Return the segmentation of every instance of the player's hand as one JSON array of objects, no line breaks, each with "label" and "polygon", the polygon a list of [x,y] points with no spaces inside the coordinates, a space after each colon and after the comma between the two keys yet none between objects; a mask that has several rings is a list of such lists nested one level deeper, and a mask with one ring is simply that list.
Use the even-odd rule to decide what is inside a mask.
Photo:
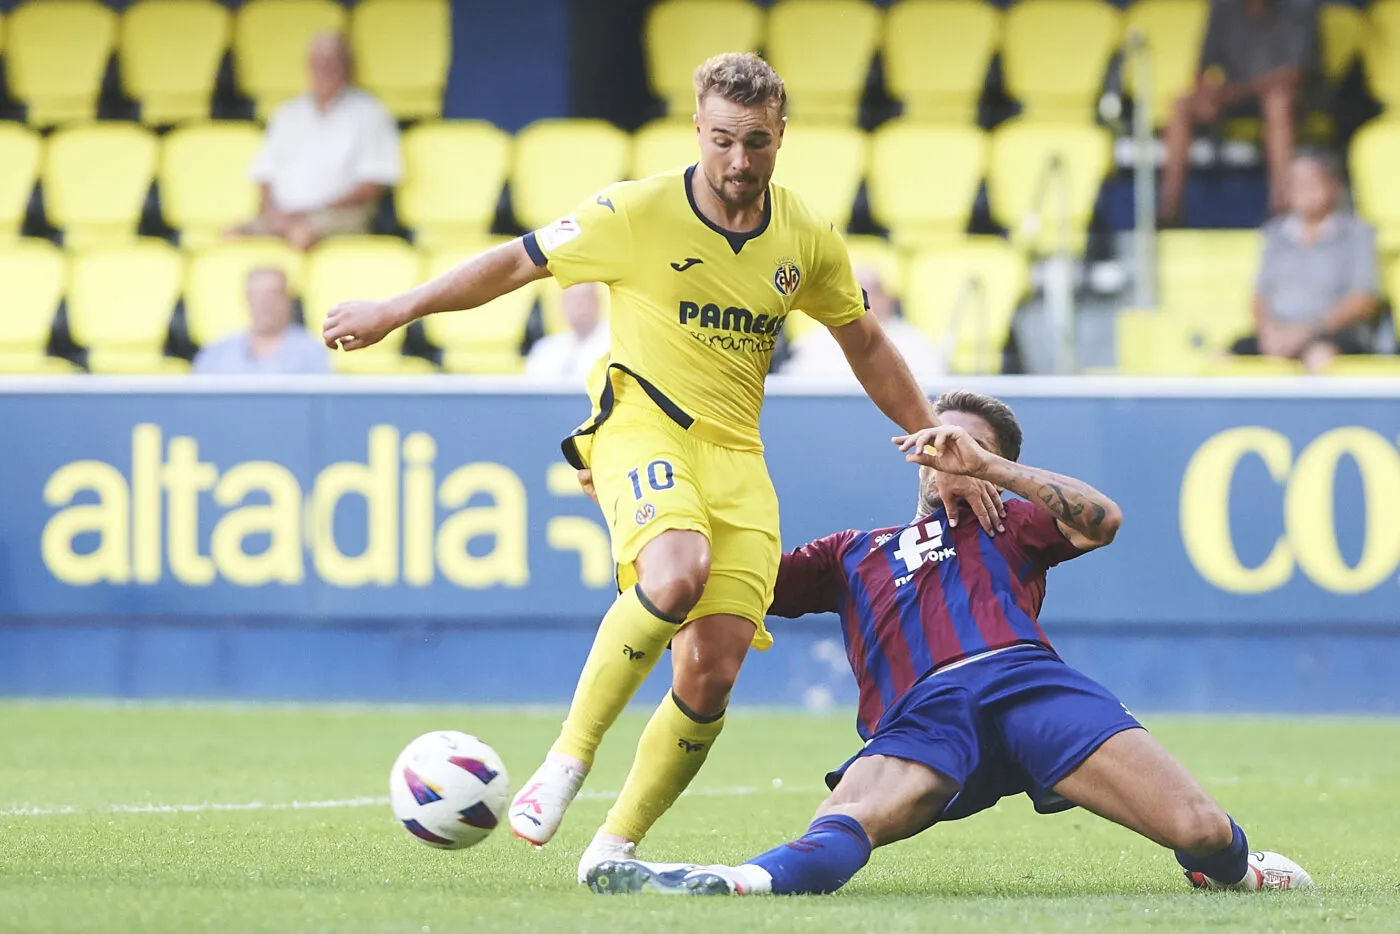
[{"label": "player's hand", "polygon": [[906,460],[947,474],[975,475],[989,463],[991,455],[962,428],[952,425],[942,425],[924,429],[913,434],[895,437],[891,440],[906,454]]},{"label": "player's hand", "polygon": [[585,494],[596,503],[598,503],[598,497],[592,479],[591,470],[586,469],[577,471],[578,481]]},{"label": "player's hand", "polygon": [[323,341],[329,349],[356,350],[376,344],[394,330],[407,322],[397,307],[390,301],[364,301],[357,300],[339,303],[331,309],[323,323]]},{"label": "player's hand", "polygon": [[990,482],[966,475],[935,471],[934,480],[941,500],[944,504],[950,526],[957,526],[961,504],[966,504],[973,512],[982,528],[989,536],[1006,530],[1002,521],[1005,514],[1005,506],[1000,496],[1000,490]]}]

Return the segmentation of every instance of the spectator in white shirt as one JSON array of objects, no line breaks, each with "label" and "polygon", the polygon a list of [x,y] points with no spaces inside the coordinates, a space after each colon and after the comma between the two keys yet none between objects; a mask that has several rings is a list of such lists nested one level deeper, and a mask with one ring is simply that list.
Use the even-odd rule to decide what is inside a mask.
[{"label": "spectator in white shirt", "polygon": [[[945,355],[918,327],[896,315],[895,300],[884,286],[878,270],[870,265],[856,267],[856,277],[866,295],[870,313],[877,319],[888,337],[904,358],[916,380],[925,385],[946,375]],[[856,379],[840,347],[825,327],[812,329],[793,343],[792,354],[780,372],[785,375],[824,379],[829,381],[855,384]]]},{"label": "spectator in white shirt", "polygon": [[282,237],[302,251],[329,236],[367,232],[384,191],[398,182],[401,172],[398,129],[392,116],[372,95],[351,86],[353,61],[344,37],[328,33],[313,40],[309,50],[310,91],[280,106],[269,122],[263,145],[249,173],[261,188],[261,212],[254,219],[229,231],[230,236],[273,235]]},{"label": "spectator in white shirt", "polygon": [[266,267],[252,270],[246,279],[246,294],[252,327],[204,347],[195,358],[192,370],[197,374],[323,374],[331,371],[329,354],[322,342],[292,322],[293,304],[285,274],[277,268]]},{"label": "spectator in white shirt", "polygon": [[548,380],[558,379],[583,384],[595,362],[609,351],[609,330],[606,322],[601,319],[599,285],[595,283],[580,283],[563,290],[562,309],[569,326],[569,331],[543,337],[532,346],[526,360],[525,375],[533,379]]}]

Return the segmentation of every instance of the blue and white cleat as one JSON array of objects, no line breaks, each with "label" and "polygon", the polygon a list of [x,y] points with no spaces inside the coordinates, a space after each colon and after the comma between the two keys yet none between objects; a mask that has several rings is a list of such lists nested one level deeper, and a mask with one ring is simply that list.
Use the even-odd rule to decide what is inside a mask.
[{"label": "blue and white cleat", "polygon": [[601,895],[623,895],[647,892],[669,895],[716,896],[743,894],[741,886],[728,867],[679,864],[649,863],[638,860],[608,860],[597,864],[587,873],[587,884],[592,891]]}]

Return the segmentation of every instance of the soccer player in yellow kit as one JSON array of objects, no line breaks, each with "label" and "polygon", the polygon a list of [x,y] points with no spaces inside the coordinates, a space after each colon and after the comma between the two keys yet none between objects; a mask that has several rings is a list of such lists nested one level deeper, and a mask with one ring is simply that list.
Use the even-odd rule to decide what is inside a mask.
[{"label": "soccer player in yellow kit", "polygon": [[[550,273],[564,286],[592,280],[611,288],[610,350],[591,378],[592,417],[563,442],[565,456],[576,469],[587,470],[610,528],[620,594],[600,625],[558,741],[512,803],[509,820],[515,834],[539,846],[551,840],[583,782],[602,738],[669,644],[672,650],[673,686],[645,728],[622,792],[580,863],[579,878],[601,860],[625,858],[696,774],[723,727],[727,700],[749,646],[765,649],[773,642],[764,625],[781,555],[777,499],[765,466],[758,426],[770,357],[788,314],[799,309],[829,327],[871,400],[906,433],[938,424],[934,408],[865,306],[840,234],[789,191],[770,182],[785,126],[785,91],[781,78],[756,54],[723,54],[696,69],[698,165],[609,187],[550,225],[474,258],[422,286],[386,301],[348,302],[330,310],[322,333],[328,346],[355,350],[428,313],[473,308]],[[950,475],[941,478],[945,502],[965,501],[990,532],[1000,522],[1000,501],[992,486]]]}]

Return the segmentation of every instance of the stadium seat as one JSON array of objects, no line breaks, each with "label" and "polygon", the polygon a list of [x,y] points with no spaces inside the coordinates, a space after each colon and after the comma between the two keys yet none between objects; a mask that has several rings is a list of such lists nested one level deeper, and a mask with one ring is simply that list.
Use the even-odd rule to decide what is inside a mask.
[{"label": "stadium seat", "polygon": [[1006,90],[1022,104],[1024,117],[1041,120],[1094,122],[1097,102],[1109,63],[1119,45],[1122,34],[1122,18],[1119,10],[1103,0],[1024,0],[1011,6],[1004,15],[1002,35],[1002,64]]},{"label": "stadium seat", "polygon": [[74,126],[56,131],[48,140],[42,173],[44,208],[51,223],[64,231],[64,243],[68,248],[118,244],[135,238],[139,221],[155,172],[158,152],[156,136],[137,125],[113,122]]},{"label": "stadium seat", "polygon": [[[1112,164],[1111,139],[1107,130],[1085,123],[1041,123],[1033,120],[1017,119],[1002,123],[991,135],[987,189],[992,218],[1012,232],[1013,239],[1032,252],[1051,253],[1063,247],[1075,255],[1081,253],[1100,187]],[[1062,243],[1060,205],[1067,204],[1068,242]],[[1057,159],[1062,171],[1052,171]]]},{"label": "stadium seat", "polygon": [[352,13],[350,35],[359,83],[378,98],[395,117],[402,120],[437,118],[442,115],[443,94],[451,58],[451,26],[448,0],[359,0]]},{"label": "stadium seat", "polygon": [[401,222],[414,230],[416,243],[425,247],[479,237],[491,229],[510,164],[511,137],[486,121],[465,120],[419,124],[402,135],[404,177],[394,196]]},{"label": "stadium seat", "polygon": [[240,90],[253,99],[257,118],[265,121],[280,104],[304,92],[307,85],[307,54],[310,41],[321,32],[343,32],[346,20],[346,8],[332,0],[250,0],[238,10],[235,22],[233,46],[236,78]]},{"label": "stadium seat", "polygon": [[[1381,119],[1371,121],[1356,132],[1351,141],[1349,159],[1353,195],[1358,213],[1376,227],[1379,249],[1385,256],[1400,252],[1400,177],[1395,170],[1400,164],[1400,120]],[[1393,298],[1400,298],[1400,293],[1392,293]]]},{"label": "stadium seat", "polygon": [[793,190],[819,215],[843,229],[849,224],[856,196],[867,169],[868,145],[866,133],[855,126],[798,124],[786,130],[772,181]]},{"label": "stadium seat", "polygon": [[978,103],[983,91],[990,63],[1000,41],[1001,15],[993,5],[979,0],[903,0],[890,6],[885,17],[883,60],[886,87],[891,95],[902,102],[904,117],[926,123],[971,124],[976,122]]},{"label": "stadium seat", "polygon": [[[1152,119],[1155,127],[1162,127],[1170,118],[1175,100],[1194,86],[1209,10],[1208,0],[1135,0],[1127,9],[1125,15],[1125,35],[1141,34],[1148,48]],[[1136,67],[1133,61],[1124,61],[1124,88],[1130,95],[1134,93]]]},{"label": "stadium seat", "polygon": [[173,311],[180,296],[184,275],[183,259],[178,250],[161,240],[148,238],[124,245],[83,251],[74,256],[68,293],[68,328],[75,342],[88,349],[88,367],[94,372],[167,372],[179,366],[165,361],[162,352]]},{"label": "stadium seat", "polygon": [[903,309],[906,318],[947,349],[952,371],[960,373],[996,373],[1001,371],[1002,354],[1019,301],[1028,287],[1027,261],[1015,248],[997,238],[977,238],[960,247],[922,252],[910,260]]},{"label": "stadium seat", "polygon": [[1117,313],[1114,318],[1117,372],[1121,375],[1154,375],[1189,376],[1197,373],[1203,368],[1209,357],[1190,321],[1184,316],[1167,311],[1127,309]]},{"label": "stadium seat", "polygon": [[[319,334],[329,308],[342,301],[357,298],[371,299],[386,298],[417,286],[422,278],[422,262],[418,253],[404,241],[394,237],[365,235],[337,237],[324,241],[312,250],[307,261],[303,294],[303,308],[306,327],[312,334]],[[404,328],[392,332],[378,344],[356,353],[360,355],[398,354],[404,339]]]},{"label": "stadium seat", "polygon": [[511,197],[515,218],[525,229],[539,228],[574,210],[584,198],[627,176],[630,156],[630,136],[606,121],[586,119],[546,119],[531,124],[517,133],[511,179]]},{"label": "stadium seat", "polygon": [[1322,3],[1319,8],[1319,23],[1323,74],[1328,84],[1335,87],[1344,80],[1361,52],[1366,40],[1367,23],[1365,14],[1357,6],[1341,3]]},{"label": "stadium seat", "polygon": [[20,124],[0,121],[0,166],[5,167],[0,173],[0,245],[9,242],[19,236],[39,171],[42,148],[41,139],[36,133]]},{"label": "stadium seat", "polygon": [[908,120],[889,121],[872,134],[868,192],[872,217],[889,230],[895,243],[904,247],[947,245],[963,239],[987,163],[987,143],[983,132],[974,126],[951,127],[920,126]]},{"label": "stadium seat", "polygon": [[1335,358],[1323,374],[1330,376],[1363,377],[1400,379],[1400,356],[1390,355],[1343,355]]},{"label": "stadium seat", "polygon": [[162,125],[208,118],[219,68],[230,41],[232,16],[228,8],[212,0],[139,0],[127,9],[121,21],[118,51],[121,76],[126,93],[140,104],[140,119],[147,125]]},{"label": "stadium seat", "polygon": [[855,125],[860,101],[881,32],[881,13],[875,6],[862,0],[779,0],[769,9],[765,55],[786,83],[789,116],[805,121]]},{"label": "stadium seat", "polygon": [[161,206],[165,221],[180,232],[180,244],[187,249],[198,249],[217,241],[225,228],[252,218],[259,209],[258,186],[249,178],[248,171],[262,143],[262,135],[254,123],[234,121],[222,121],[182,127],[171,132],[163,139],[158,176]]},{"label": "stadium seat", "polygon": [[1391,114],[1400,102],[1400,0],[1377,0],[1371,4],[1368,14],[1368,40],[1363,45],[1361,51],[1367,83],[1372,94]]},{"label": "stadium seat", "polygon": [[0,372],[31,371],[44,356],[53,321],[65,290],[67,274],[67,259],[60,249],[47,241],[35,239],[24,239],[0,248],[0,304],[6,326],[0,329]]},{"label": "stadium seat", "polygon": [[697,130],[690,120],[660,119],[645,124],[633,136],[632,145],[631,178],[643,178],[695,164],[698,160]]},{"label": "stadium seat", "polygon": [[[560,333],[568,330],[568,324],[563,312],[563,290],[551,276],[539,281],[538,293],[543,327],[546,334]],[[606,320],[610,307],[611,290],[600,284],[595,284],[598,291],[598,303],[600,318]]]},{"label": "stadium seat", "polygon": [[764,10],[747,0],[662,0],[648,10],[644,25],[644,34],[648,81],[653,93],[666,103],[667,115],[688,119],[694,112],[693,72],[699,64],[715,54],[737,51],[756,51],[762,43]]},{"label": "stadium seat", "polygon": [[[447,372],[477,374],[507,374],[520,372],[525,364],[521,352],[528,320],[543,287],[548,285],[559,291],[553,281],[536,280],[481,307],[463,312],[432,315],[424,319],[425,333],[432,343],[442,349],[443,367]],[[473,249],[439,250],[429,255],[427,276],[438,275],[472,255]]]},{"label": "stadium seat", "polygon": [[115,43],[117,27],[116,13],[93,0],[50,0],[25,3],[9,15],[6,43],[6,70],[11,96],[27,106],[27,121],[32,125],[45,127],[77,120],[93,119],[105,70]]},{"label": "stadium seat", "polygon": [[1304,375],[1306,371],[1299,361],[1271,357],[1222,355],[1207,358],[1198,372],[1201,376],[1214,377],[1284,377]]},{"label": "stadium seat", "polygon": [[867,235],[853,235],[846,238],[847,248],[853,268],[872,267],[876,270],[886,290],[896,298],[903,298],[906,274],[904,257],[883,237]]},{"label": "stadium seat", "polygon": [[249,326],[249,314],[245,294],[247,275],[257,267],[276,267],[286,274],[291,294],[301,295],[303,276],[303,256],[280,239],[268,237],[240,240],[220,244],[198,252],[190,259],[185,291],[186,323],[191,340],[201,347]]},{"label": "stadium seat", "polygon": [[1262,248],[1262,237],[1257,230],[1208,231],[1173,230],[1162,232],[1158,238],[1158,300],[1163,313],[1187,322],[1195,330],[1197,342],[1207,349],[1225,350],[1237,339],[1248,333],[1252,326],[1252,299]]}]

